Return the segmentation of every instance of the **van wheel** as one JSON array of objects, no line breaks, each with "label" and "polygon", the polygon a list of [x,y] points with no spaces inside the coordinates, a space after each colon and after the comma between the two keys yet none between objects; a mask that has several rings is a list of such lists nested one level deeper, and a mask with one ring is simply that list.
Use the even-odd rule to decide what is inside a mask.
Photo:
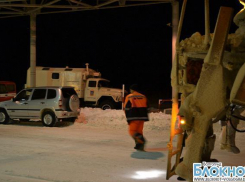
[{"label": "van wheel", "polygon": [[44,126],[53,127],[55,124],[57,120],[57,119],[54,113],[50,111],[45,111],[42,115],[42,122]]},{"label": "van wheel", "polygon": [[7,113],[4,109],[0,109],[0,124],[5,124],[9,123],[9,117]]},{"label": "van wheel", "polygon": [[114,103],[110,100],[106,100],[102,101],[99,105],[99,106],[102,110],[111,109],[115,109],[115,107]]}]

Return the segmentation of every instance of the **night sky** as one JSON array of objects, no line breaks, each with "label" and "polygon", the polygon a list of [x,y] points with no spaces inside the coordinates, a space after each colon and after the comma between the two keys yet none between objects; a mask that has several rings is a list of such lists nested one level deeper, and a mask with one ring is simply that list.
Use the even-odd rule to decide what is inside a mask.
[{"label": "night sky", "polygon": [[[85,67],[85,63],[89,63],[91,68],[100,72],[103,78],[109,79],[115,87],[120,87],[124,83],[127,89],[132,83],[137,83],[141,86],[144,93],[149,97],[154,97],[160,99],[171,99],[170,75],[171,69],[172,28],[166,25],[171,22],[171,4],[164,4],[122,8],[99,10],[95,10],[71,13],[41,15],[37,15],[37,66],[54,67]],[[16,82],[18,91],[23,88],[26,81],[26,72],[30,64],[30,39],[29,16],[14,18],[0,19],[0,60],[1,64],[0,69],[0,80],[7,80]],[[188,0],[181,38],[182,39],[189,37],[195,32],[199,32],[204,35],[204,0]],[[220,6],[233,6],[236,14],[243,7],[238,0],[210,0],[210,23],[211,33],[213,33]],[[234,33],[237,27],[232,22],[231,33]],[[181,11],[182,0],[180,0],[180,9]]]}]

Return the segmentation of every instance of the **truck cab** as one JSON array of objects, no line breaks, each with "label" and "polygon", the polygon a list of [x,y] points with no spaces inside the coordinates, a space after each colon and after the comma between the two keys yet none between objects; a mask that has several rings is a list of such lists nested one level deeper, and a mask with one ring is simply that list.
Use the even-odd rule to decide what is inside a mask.
[{"label": "truck cab", "polygon": [[16,96],[16,84],[14,82],[10,81],[0,81],[0,102],[9,100],[14,97]]},{"label": "truck cab", "polygon": [[122,101],[122,89],[110,88],[110,81],[106,79],[100,78],[89,78],[88,80],[87,78],[85,90],[84,101],[86,105],[90,105],[99,107],[103,109],[114,109],[120,106],[120,105]]}]

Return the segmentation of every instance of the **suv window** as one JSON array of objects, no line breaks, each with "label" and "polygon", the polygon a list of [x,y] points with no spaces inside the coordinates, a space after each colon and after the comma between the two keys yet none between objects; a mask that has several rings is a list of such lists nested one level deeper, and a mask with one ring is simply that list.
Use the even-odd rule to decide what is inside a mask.
[{"label": "suv window", "polygon": [[46,93],[46,89],[35,89],[33,93],[31,101],[32,100],[34,100],[45,99]]},{"label": "suv window", "polygon": [[96,87],[96,81],[89,81],[89,83],[88,87]]},{"label": "suv window", "polygon": [[56,98],[56,90],[52,89],[48,89],[47,99],[51,99]]},{"label": "suv window", "polygon": [[32,89],[26,89],[28,90],[23,90],[19,93],[18,94],[15,98],[15,101],[21,101],[28,100],[32,92]]},{"label": "suv window", "polygon": [[73,95],[75,94],[76,96],[77,94],[74,89],[70,88],[63,88],[61,89],[62,93],[62,94],[64,98],[68,98]]}]

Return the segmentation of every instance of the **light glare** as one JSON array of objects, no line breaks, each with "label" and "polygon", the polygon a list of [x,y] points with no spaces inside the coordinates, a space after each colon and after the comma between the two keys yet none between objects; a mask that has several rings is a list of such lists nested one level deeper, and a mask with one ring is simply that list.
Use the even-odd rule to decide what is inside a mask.
[{"label": "light glare", "polygon": [[163,175],[164,173],[165,175],[165,171],[153,170],[149,171],[137,171],[134,173],[136,174],[131,177],[134,179],[146,179],[153,178],[157,178]]},{"label": "light glare", "polygon": [[180,122],[183,126],[185,124],[185,120],[183,119],[182,118]]}]

